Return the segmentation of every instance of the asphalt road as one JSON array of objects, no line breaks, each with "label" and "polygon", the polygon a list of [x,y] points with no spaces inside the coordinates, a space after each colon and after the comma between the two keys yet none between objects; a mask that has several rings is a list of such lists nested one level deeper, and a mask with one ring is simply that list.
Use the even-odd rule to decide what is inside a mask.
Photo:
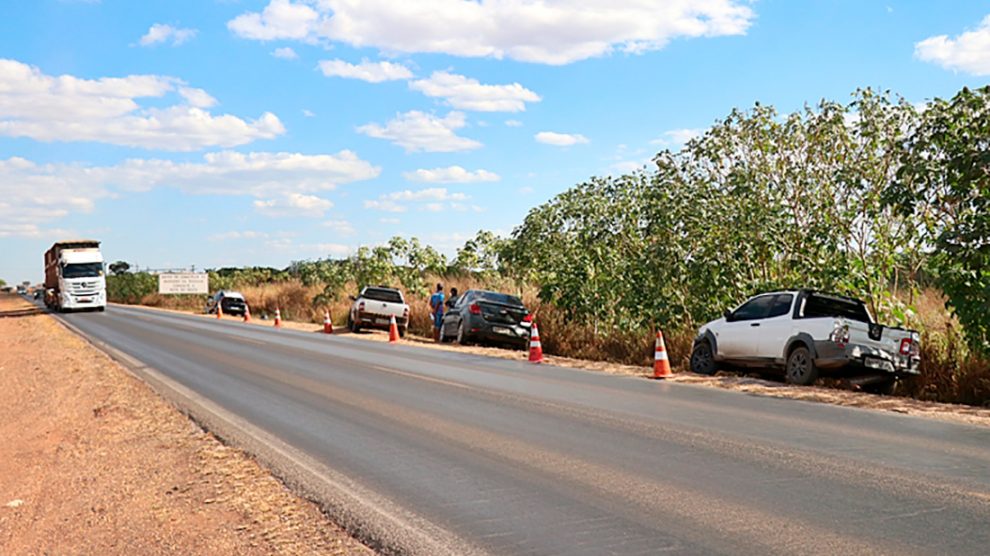
[{"label": "asphalt road", "polygon": [[[987,554],[990,550],[990,429],[891,414],[506,361],[451,352],[259,327],[114,305],[105,312],[61,316],[86,335],[130,355],[297,452],[302,458],[328,470],[322,479],[355,494],[348,509],[335,499],[323,501],[350,529],[391,551],[514,554]],[[412,531],[436,543],[430,548],[406,535],[380,535],[389,528]]]}]

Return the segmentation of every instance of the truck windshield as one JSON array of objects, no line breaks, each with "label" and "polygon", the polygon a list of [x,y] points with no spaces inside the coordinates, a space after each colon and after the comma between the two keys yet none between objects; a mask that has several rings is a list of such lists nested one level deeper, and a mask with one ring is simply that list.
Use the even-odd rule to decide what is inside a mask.
[{"label": "truck windshield", "polygon": [[833,317],[841,317],[864,323],[871,323],[872,321],[864,305],[860,302],[829,296],[817,294],[810,294],[805,301],[801,317],[808,318]]},{"label": "truck windshield", "polygon": [[102,276],[103,272],[103,264],[98,262],[92,263],[79,263],[67,264],[63,266],[62,273],[63,278],[81,278]]}]

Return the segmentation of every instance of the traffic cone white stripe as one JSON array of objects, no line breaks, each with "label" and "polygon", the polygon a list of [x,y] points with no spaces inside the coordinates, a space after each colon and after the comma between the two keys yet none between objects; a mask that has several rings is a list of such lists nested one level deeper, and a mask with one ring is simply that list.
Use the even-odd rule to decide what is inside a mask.
[{"label": "traffic cone white stripe", "polygon": [[659,329],[656,334],[655,349],[654,378],[663,379],[671,376],[672,372],[668,358],[662,333]]}]

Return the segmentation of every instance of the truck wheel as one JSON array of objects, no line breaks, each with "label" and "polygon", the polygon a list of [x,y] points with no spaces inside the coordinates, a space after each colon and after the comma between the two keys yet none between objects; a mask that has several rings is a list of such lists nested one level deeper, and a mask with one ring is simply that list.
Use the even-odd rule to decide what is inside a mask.
[{"label": "truck wheel", "polygon": [[349,330],[353,333],[358,333],[360,330],[360,326],[355,323],[352,318],[351,315],[348,315],[348,319],[347,323]]},{"label": "truck wheel", "polygon": [[703,375],[713,375],[717,369],[711,345],[709,341],[705,340],[698,343],[692,351],[690,362],[690,367],[692,372]]},{"label": "truck wheel", "polygon": [[819,372],[813,361],[810,351],[807,347],[799,346],[792,351],[788,357],[786,365],[786,379],[788,383],[805,386],[813,384],[819,378]]},{"label": "truck wheel", "polygon": [[406,334],[406,327],[399,327],[398,330],[399,336],[400,338],[404,338]]}]

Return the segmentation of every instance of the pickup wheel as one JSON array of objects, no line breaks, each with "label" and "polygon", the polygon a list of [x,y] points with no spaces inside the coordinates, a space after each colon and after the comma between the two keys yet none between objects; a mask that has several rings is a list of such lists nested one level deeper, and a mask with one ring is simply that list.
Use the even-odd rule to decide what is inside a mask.
[{"label": "pickup wheel", "polygon": [[786,379],[788,383],[805,386],[813,384],[819,378],[819,371],[815,365],[809,349],[804,346],[798,346],[792,350],[788,357],[786,365]]},{"label": "pickup wheel", "polygon": [[360,332],[360,326],[355,323],[350,314],[348,317],[348,327],[352,333],[356,333]]},{"label": "pickup wheel", "polygon": [[710,342],[706,340],[698,343],[692,351],[690,362],[690,367],[692,372],[703,375],[713,375],[717,369],[712,348]]}]

